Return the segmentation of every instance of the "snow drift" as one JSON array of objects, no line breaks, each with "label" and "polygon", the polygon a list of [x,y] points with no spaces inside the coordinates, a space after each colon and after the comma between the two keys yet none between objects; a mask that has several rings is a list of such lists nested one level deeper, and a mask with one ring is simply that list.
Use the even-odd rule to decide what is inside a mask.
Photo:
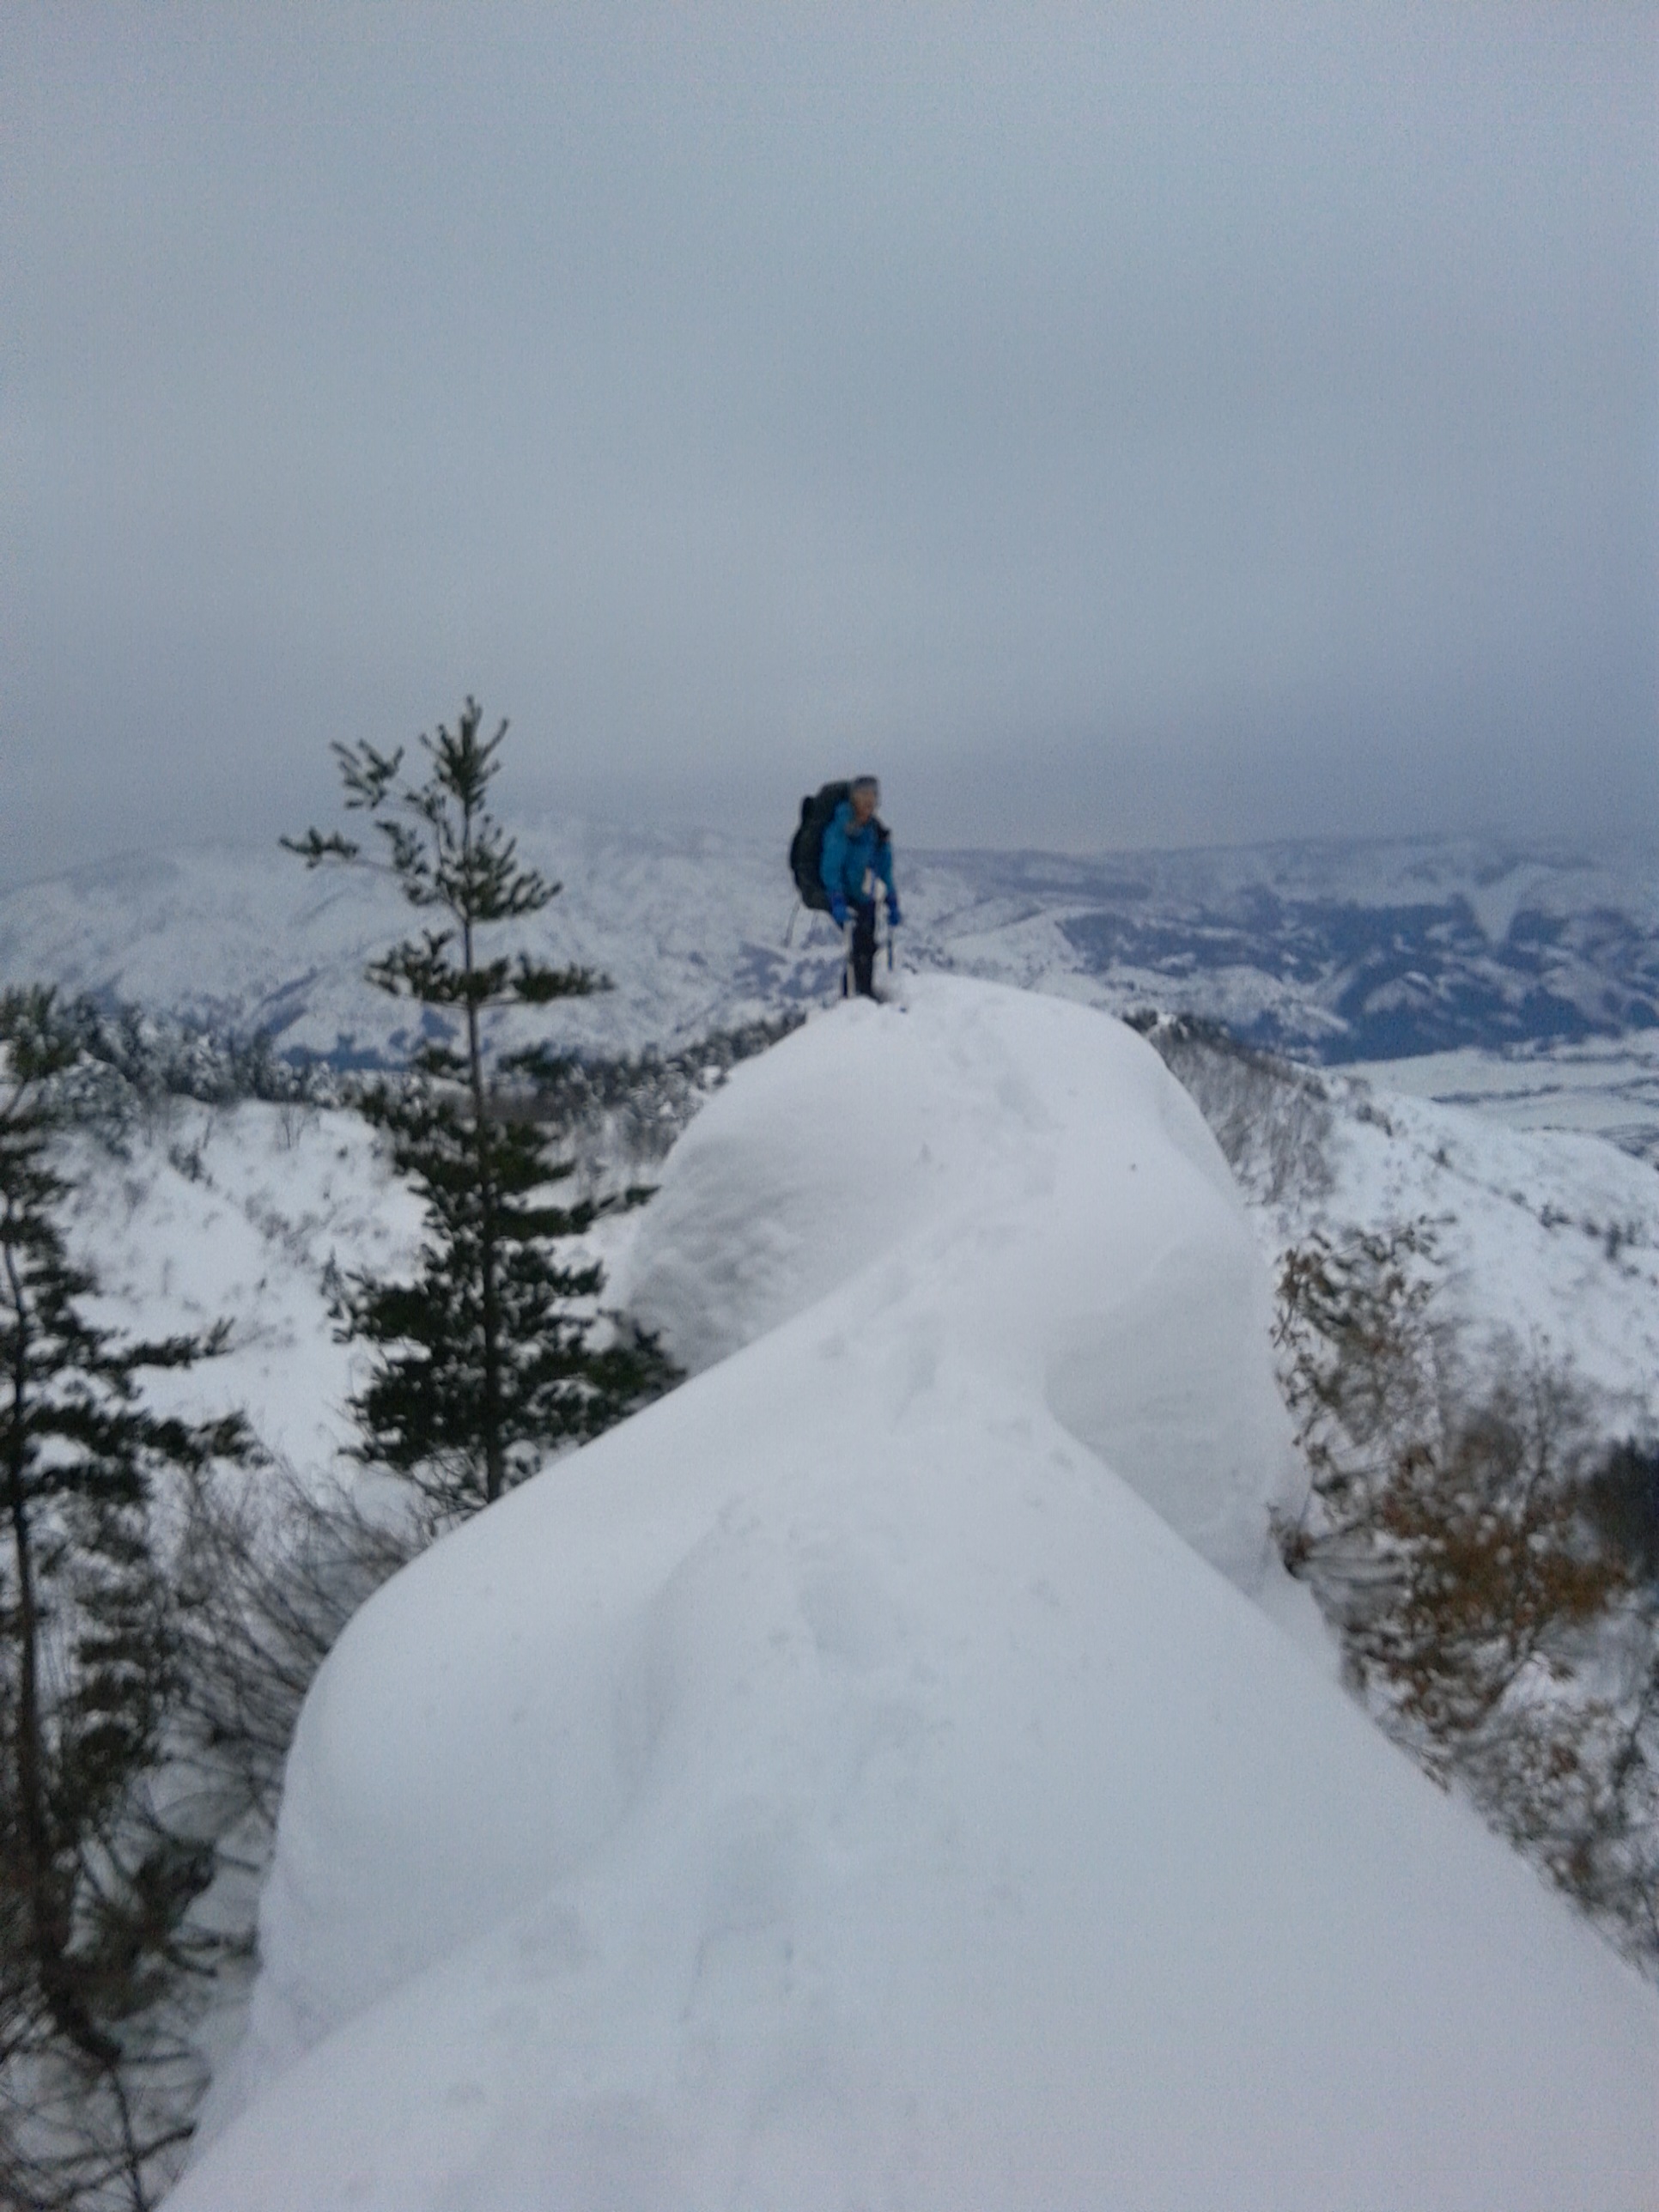
[{"label": "snow drift", "polygon": [[1065,1004],[938,978],[915,986],[909,1011],[844,1008],[741,1070],[684,1139],[641,1231],[632,1289],[697,1375],[678,1393],[541,1477],[417,1562],[359,1615],[316,1683],[291,1758],[249,2043],[219,2109],[243,2107],[173,2197],[177,2212],[323,2212],[331,2206],[459,2212],[1097,2207],[1634,2212],[1659,2200],[1659,2006],[1510,1854],[1413,1773],[1241,1593],[1263,1574],[1262,1508],[1285,1466],[1249,1235],[1207,1132],[1149,1049],[1104,1017]]}]

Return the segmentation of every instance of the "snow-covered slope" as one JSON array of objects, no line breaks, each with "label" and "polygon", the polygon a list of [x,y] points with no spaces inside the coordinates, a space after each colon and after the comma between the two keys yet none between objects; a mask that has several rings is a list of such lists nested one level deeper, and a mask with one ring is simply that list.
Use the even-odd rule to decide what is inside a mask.
[{"label": "snow-covered slope", "polygon": [[199,1333],[222,1321],[230,1323],[230,1346],[222,1355],[185,1370],[151,1370],[145,1378],[149,1402],[198,1419],[243,1410],[264,1447],[316,1490],[335,1474],[355,1435],[345,1401],[355,1382],[353,1350],[337,1340],[324,1277],[329,1269],[393,1272],[410,1264],[420,1240],[420,1208],[368,1125],[355,1114],[246,1101],[225,1108],[164,1100],[117,1153],[82,1131],[64,1162],[74,1186],[65,1224],[76,1255],[98,1280],[100,1319],[137,1337]]},{"label": "snow-covered slope", "polygon": [[[1258,1588],[1267,1565],[1267,1505],[1293,1479],[1287,1423],[1266,1360],[1268,1293],[1228,1170],[1197,1109],[1139,1040],[1115,1023],[1019,994],[933,979],[911,986],[908,1018],[884,1018],[866,1006],[787,1052],[774,1052],[693,1121],[643,1222],[620,1296],[696,1371],[730,1355],[892,1254],[898,1256],[871,1327],[906,1336],[916,1308],[957,1355],[981,1342],[1022,1363],[1019,1384],[1144,1494],[1182,1534],[1243,1589]],[[934,1313],[943,1279],[952,1279],[948,1311]]]},{"label": "snow-covered slope", "polygon": [[[367,983],[367,965],[417,923],[393,879],[383,869],[325,867],[313,872],[280,848],[225,846],[130,856],[0,894],[0,984],[39,982],[247,1036],[267,1032],[280,1052],[353,1062],[401,1062],[422,1035],[417,1012]],[[532,946],[539,957],[586,964],[611,978],[614,989],[557,1007],[550,1034],[570,1046],[612,1051],[698,1035],[769,1009],[830,997],[842,957],[827,919],[797,927],[784,945],[795,895],[777,848],[693,830],[677,835],[529,822],[516,825],[520,857],[564,888],[542,915],[492,938],[492,949]],[[546,1012],[489,1018],[496,1042],[548,1038]]]},{"label": "snow-covered slope", "polygon": [[909,1011],[842,1008],[738,1072],[685,1141],[640,1233],[633,1282],[702,1372],[674,1395],[558,1466],[416,1562],[361,1613],[319,1676],[296,1739],[263,1932],[265,1963],[237,2091],[246,2106],[173,2195],[175,2212],[419,2212],[1024,2208],[1639,2212],[1659,2199],[1659,2005],[1507,1852],[1410,1770],[1198,1548],[1245,1581],[1260,1570],[1245,1525],[1283,1473],[1248,1228],[1206,1131],[1145,1045],[1085,1009],[941,978],[916,984]]},{"label": "snow-covered slope", "polygon": [[1651,1433],[1659,1407],[1659,1178],[1649,1164],[1596,1138],[1567,1131],[1506,1128],[1473,1111],[1376,1091],[1363,1115],[1353,1109],[1364,1101],[1334,1085],[1338,1113],[1329,1148],[1334,1188],[1322,1197],[1303,1193],[1278,1212],[1278,1241],[1291,1243],[1316,1229],[1340,1238],[1353,1226],[1376,1229],[1416,1221],[1431,1226],[1448,1316],[1479,1339],[1502,1332],[1523,1352],[1570,1365],[1602,1404],[1606,1429]]}]

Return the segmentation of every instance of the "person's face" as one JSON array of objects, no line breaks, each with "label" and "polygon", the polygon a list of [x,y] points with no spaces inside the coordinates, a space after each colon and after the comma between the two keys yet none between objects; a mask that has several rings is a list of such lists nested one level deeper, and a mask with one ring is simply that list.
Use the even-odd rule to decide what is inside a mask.
[{"label": "person's face", "polygon": [[851,794],[851,802],[855,820],[860,827],[867,822],[874,811],[876,804],[876,793],[867,787],[854,789]]}]

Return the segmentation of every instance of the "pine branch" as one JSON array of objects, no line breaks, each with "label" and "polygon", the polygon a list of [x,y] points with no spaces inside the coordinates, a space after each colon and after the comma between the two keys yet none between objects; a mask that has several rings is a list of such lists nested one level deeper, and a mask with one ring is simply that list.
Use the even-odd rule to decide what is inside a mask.
[{"label": "pine branch", "polygon": [[302,839],[278,837],[279,845],[305,860],[308,867],[313,868],[331,858],[351,863],[361,857],[361,847],[336,832],[325,837],[313,826]]},{"label": "pine branch", "polygon": [[419,836],[404,823],[393,820],[383,820],[376,823],[377,830],[386,839],[391,852],[387,864],[400,880],[405,896],[416,905],[451,903],[435,878],[434,868]]},{"label": "pine branch", "polygon": [[560,1000],[601,994],[615,988],[610,977],[574,963],[560,969],[534,961],[520,953],[512,982],[512,996],[521,1004],[534,1006],[545,1005]]},{"label": "pine branch", "polygon": [[501,1056],[495,1064],[500,1074],[521,1077],[535,1086],[550,1088],[559,1085],[582,1065],[579,1056],[568,1051],[561,1052],[539,1041],[533,1045]]},{"label": "pine branch", "polygon": [[344,803],[349,810],[376,811],[385,801],[401,766],[404,750],[401,746],[390,755],[383,755],[367,741],[354,746],[337,741],[331,746],[340,765],[346,795]]}]

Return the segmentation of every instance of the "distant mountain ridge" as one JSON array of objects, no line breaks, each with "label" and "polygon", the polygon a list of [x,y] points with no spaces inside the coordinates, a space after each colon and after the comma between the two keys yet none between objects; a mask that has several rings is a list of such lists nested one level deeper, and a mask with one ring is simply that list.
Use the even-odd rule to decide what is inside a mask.
[{"label": "distant mountain ridge", "polygon": [[[1627,1036],[1659,1028],[1659,851],[1598,854],[1477,841],[1417,839],[1072,856],[1035,852],[899,852],[907,962],[1047,989],[1121,1011],[1148,1004],[1218,1020],[1244,1041],[1329,1065],[1475,1048],[1499,1051]],[[365,963],[416,920],[387,878],[354,871],[311,872],[276,848],[221,846],[125,856],[0,894],[0,981],[38,981],[246,1036],[267,1032],[280,1052],[343,1065],[397,1063],[417,1040],[410,1011],[366,985]],[[517,825],[523,856],[564,883],[564,893],[523,935],[543,952],[603,969],[614,991],[558,1010],[556,1032],[575,1050],[614,1050],[670,1041],[833,994],[840,955],[826,922],[796,915],[781,849],[738,837],[527,821]],[[501,1023],[502,1042],[526,1024]]]},{"label": "distant mountain ridge", "polygon": [[1142,977],[1158,1002],[1213,1015],[1249,1042],[1334,1063],[1626,1034],[1659,1026],[1659,908],[1652,854],[1607,859],[1452,841],[1291,845],[1125,856],[1103,864],[1068,864],[1047,855],[966,855],[983,890],[1036,899],[1054,913],[1084,970],[1118,987]]}]

